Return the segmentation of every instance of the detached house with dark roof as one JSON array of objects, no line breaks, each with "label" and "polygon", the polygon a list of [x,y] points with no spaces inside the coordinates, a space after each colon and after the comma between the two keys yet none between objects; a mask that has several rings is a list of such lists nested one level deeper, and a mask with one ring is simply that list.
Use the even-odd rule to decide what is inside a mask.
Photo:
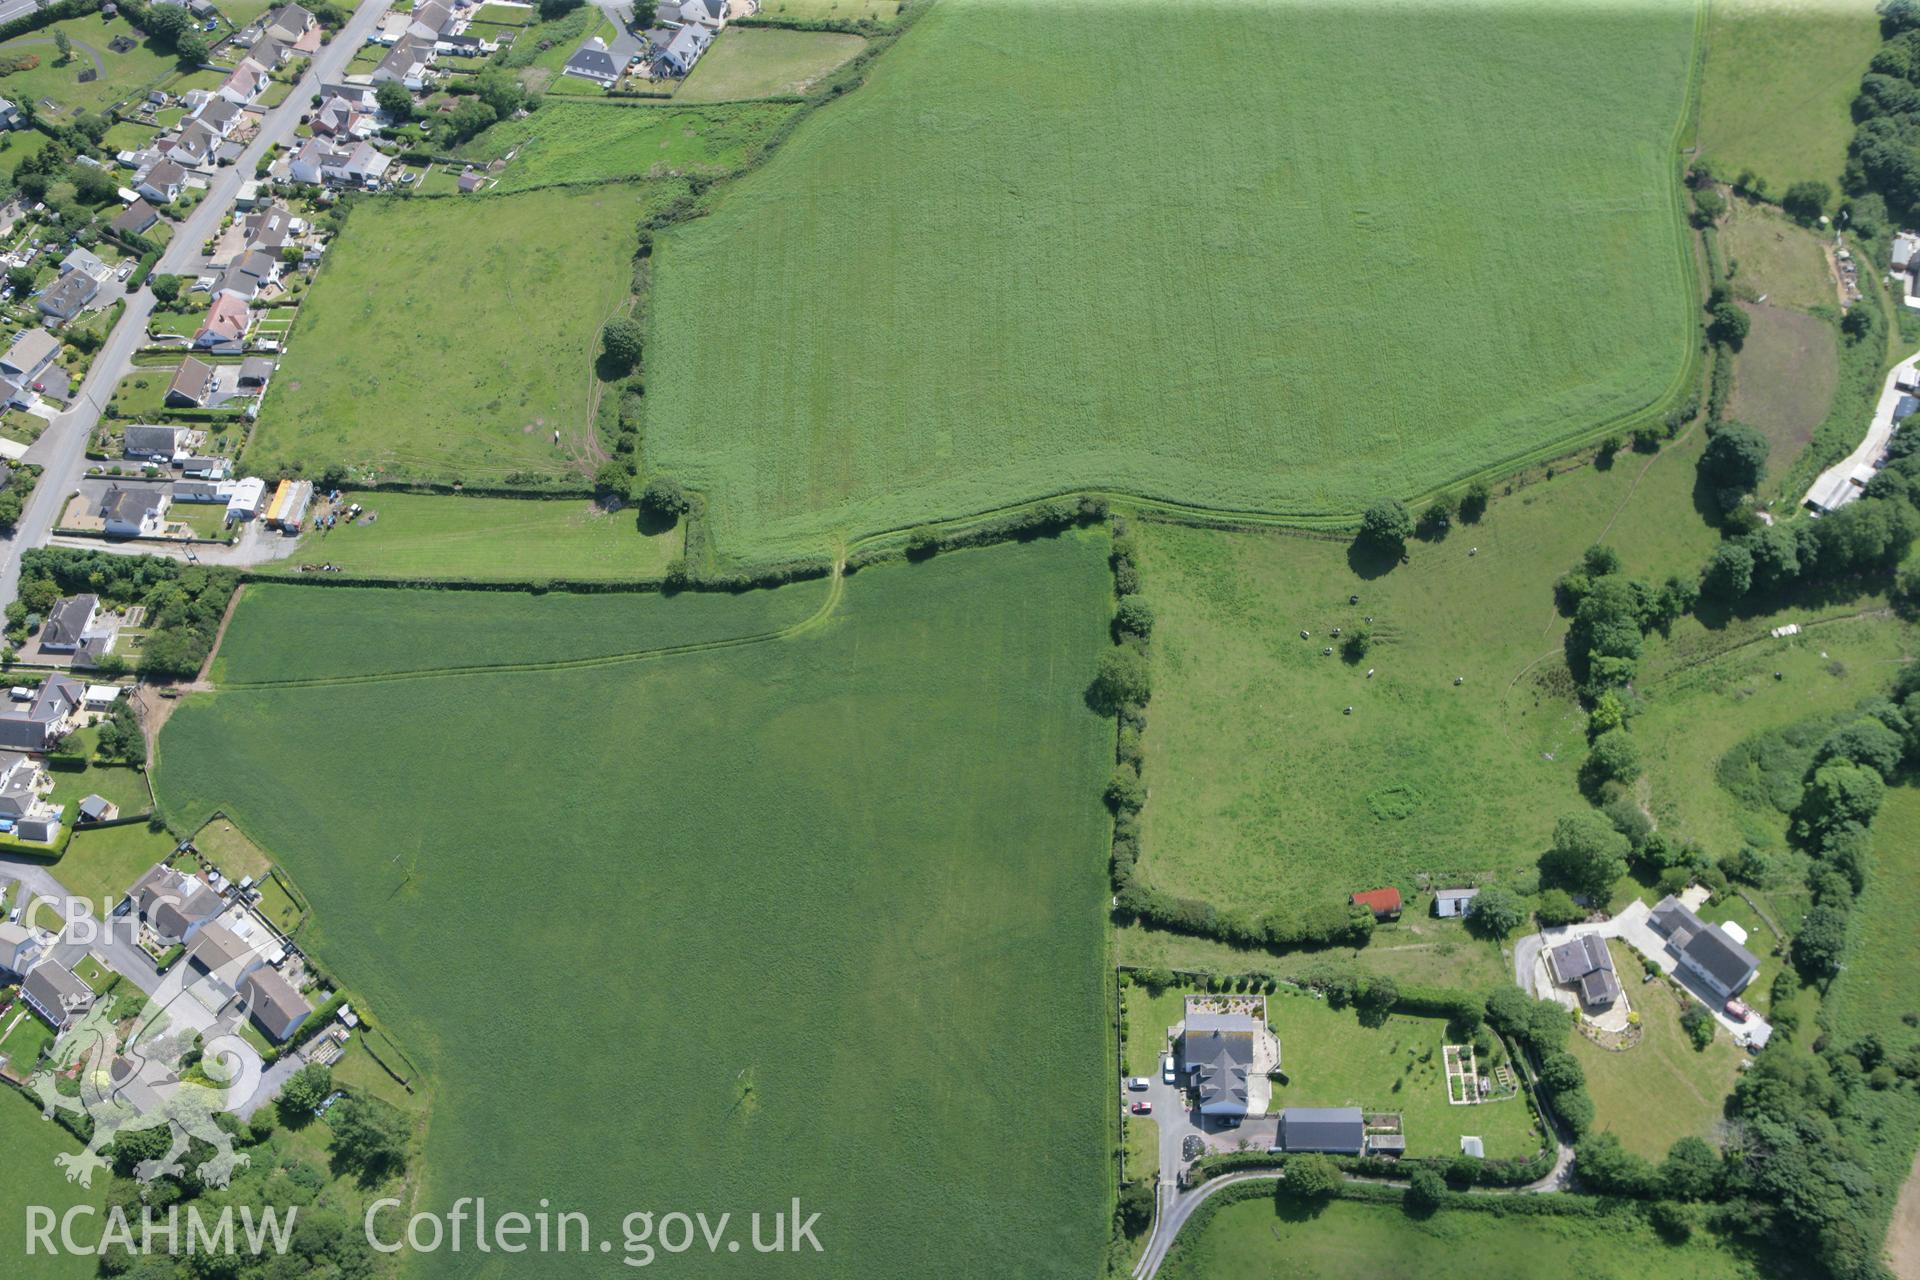
[{"label": "detached house with dark roof", "polygon": [[96,994],[66,967],[52,960],[43,960],[32,968],[21,985],[20,994],[30,1008],[59,1033],[91,1009]]},{"label": "detached house with dark roof", "polygon": [[242,980],[238,992],[254,1022],[268,1036],[276,1041],[285,1041],[312,1013],[312,1005],[297,988],[276,970],[264,966],[255,969]]},{"label": "detached house with dark roof", "polygon": [[70,271],[63,275],[43,293],[38,303],[38,310],[46,316],[63,321],[71,320],[85,309],[99,293],[99,284],[93,277],[82,271]]},{"label": "detached house with dark roof", "polygon": [[1556,982],[1573,987],[1578,993],[1583,1006],[1596,1009],[1610,1007],[1622,992],[1605,938],[1593,933],[1586,933],[1569,939],[1550,949],[1547,954],[1549,968]]},{"label": "detached house with dark roof", "polygon": [[[217,387],[217,378],[214,366],[189,355],[183,359],[165,394],[165,403],[172,407],[200,408],[206,406],[213,397]],[[167,457],[173,456],[170,448]]]},{"label": "detached house with dark roof", "polygon": [[1751,982],[1759,966],[1759,958],[1721,928],[1707,923],[1675,897],[1669,896],[1654,907],[1647,921],[1651,929],[1665,940],[1667,949],[1674,956],[1679,967],[1725,1000],[1736,996]]},{"label": "detached house with dark roof", "polygon": [[92,629],[98,611],[99,599],[89,592],[61,599],[53,606],[42,626],[39,637],[40,648],[46,652],[67,653],[77,651]]},{"label": "detached house with dark roof", "polygon": [[170,945],[183,944],[194,939],[201,927],[218,916],[224,905],[219,895],[200,879],[163,864],[155,864],[129,891],[128,897],[133,910],[161,942]]},{"label": "detached house with dark roof", "polygon": [[10,703],[0,711],[0,748],[39,753],[47,752],[64,737],[71,725],[72,718],[84,705],[84,686],[64,675],[54,674],[45,679],[28,703]]},{"label": "detached house with dark roof", "polygon": [[587,80],[608,88],[618,80],[619,70],[606,44],[599,37],[593,37],[581,45],[567,61],[563,69],[564,74]]}]

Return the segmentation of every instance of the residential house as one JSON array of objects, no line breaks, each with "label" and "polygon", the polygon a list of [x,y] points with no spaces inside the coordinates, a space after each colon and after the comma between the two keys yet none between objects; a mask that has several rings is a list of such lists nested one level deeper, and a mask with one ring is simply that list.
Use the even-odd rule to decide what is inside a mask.
[{"label": "residential house", "polygon": [[210,163],[220,138],[213,130],[195,121],[190,121],[170,140],[163,139],[158,145],[169,160],[187,169],[200,168]]},{"label": "residential house", "polygon": [[145,198],[138,198],[124,211],[113,219],[110,224],[114,230],[123,234],[144,235],[159,219],[159,214]]},{"label": "residential house", "polygon": [[243,391],[253,390],[257,393],[265,388],[270,380],[275,368],[274,363],[266,357],[256,356],[244,359],[239,367],[238,378],[238,386]]},{"label": "residential house", "polygon": [[99,283],[85,272],[73,271],[64,274],[44,291],[38,302],[38,309],[43,314],[56,320],[67,321],[79,315],[99,293]]},{"label": "residential house", "polygon": [[20,993],[30,1008],[50,1025],[58,1034],[91,1009],[95,997],[94,992],[64,965],[49,959],[34,965],[21,984]]},{"label": "residential house", "polygon": [[228,138],[242,119],[244,114],[240,106],[224,98],[215,98],[203,106],[194,118],[194,122],[202,126],[220,139]]},{"label": "residential house", "polygon": [[278,253],[291,239],[304,231],[305,224],[283,205],[272,205],[249,214],[243,221],[243,232],[249,246],[271,253]]},{"label": "residential house", "polygon": [[297,4],[289,4],[269,13],[263,22],[262,29],[264,35],[278,41],[291,45],[299,43],[304,36],[316,29],[315,16]]},{"label": "residential house", "polygon": [[423,44],[410,38],[403,38],[396,42],[372,73],[371,78],[375,84],[396,81],[412,92],[419,92],[425,89],[434,50],[431,44]]},{"label": "residential house", "polygon": [[24,819],[45,813],[49,810],[43,795],[49,786],[45,770],[37,759],[16,751],[0,751],[0,829],[11,830]]},{"label": "residential house", "polygon": [[1254,1042],[1263,1029],[1255,1019],[1245,1013],[1215,1013],[1188,1006],[1184,1017],[1179,1047],[1181,1068],[1195,1094],[1202,1115],[1245,1117],[1249,1112],[1249,1076],[1254,1059]]},{"label": "residential house", "polygon": [[111,487],[101,502],[99,513],[106,535],[134,538],[155,536],[163,528],[170,495],[162,486]]},{"label": "residential house", "polygon": [[60,350],[59,340],[41,328],[27,328],[16,335],[0,359],[0,374],[15,382],[30,383],[44,373]]},{"label": "residential house", "polygon": [[218,916],[224,905],[219,895],[200,878],[162,864],[156,864],[137,881],[127,895],[132,909],[161,942],[170,945],[184,944],[194,939],[201,928]]},{"label": "residential house", "polygon": [[22,978],[39,959],[42,949],[38,938],[33,931],[22,924],[0,921],[0,969]]},{"label": "residential house", "polygon": [[215,394],[217,383],[217,374],[213,365],[191,356],[186,356],[170,382],[165,395],[165,404],[174,407],[198,408],[206,406]]},{"label": "residential house", "polygon": [[55,673],[43,681],[30,701],[23,703],[10,703],[0,711],[0,748],[44,754],[61,740],[71,727],[72,718],[83,706],[84,685],[64,675]]},{"label": "residential house", "polygon": [[645,38],[654,53],[649,67],[654,78],[684,77],[713,40],[713,31],[702,24],[692,23],[675,29],[661,28],[647,31]]},{"label": "residential house", "polygon": [[83,247],[76,247],[59,263],[60,273],[82,272],[97,282],[103,282],[111,276],[112,268],[95,254]]},{"label": "residential house", "polygon": [[1721,926],[1709,925],[1675,897],[1669,896],[1655,906],[1648,920],[1649,927],[1664,939],[1680,968],[1723,999],[1736,997],[1753,978],[1759,967],[1758,958]]},{"label": "residential house", "polygon": [[1435,915],[1441,918],[1453,918],[1464,917],[1470,909],[1470,904],[1480,891],[1476,886],[1466,888],[1443,888],[1435,891],[1434,906]]},{"label": "residential house", "polygon": [[20,128],[25,124],[25,119],[16,104],[9,100],[0,97],[0,130],[12,130]]},{"label": "residential house", "polygon": [[196,333],[194,343],[195,347],[221,353],[238,353],[243,349],[245,336],[251,323],[252,317],[246,298],[235,292],[223,290],[216,295],[200,328]]},{"label": "residential house", "polygon": [[1364,1113],[1357,1107],[1316,1108],[1312,1107],[1287,1107],[1280,1112],[1277,1137],[1279,1149],[1288,1153],[1314,1153],[1355,1156],[1366,1151],[1367,1139]]},{"label": "residential house", "polygon": [[406,34],[417,40],[432,43],[454,33],[457,21],[450,7],[439,0],[429,0],[416,6],[409,17]]},{"label": "residential house", "polygon": [[246,58],[271,71],[281,66],[291,55],[291,50],[287,44],[263,34],[248,49]]},{"label": "residential house", "polygon": [[177,200],[185,188],[187,175],[185,170],[177,163],[171,160],[161,160],[148,168],[145,174],[139,177],[135,191],[157,204],[165,205]]},{"label": "residential house", "polygon": [[215,990],[229,995],[236,994],[247,976],[263,962],[262,951],[250,936],[243,936],[239,931],[241,922],[229,923],[233,916],[209,921],[202,925],[188,947],[184,958],[191,972],[199,974],[213,984]]},{"label": "residential house", "polygon": [[235,271],[257,282],[256,289],[278,282],[282,265],[279,258],[263,250],[255,249],[244,254],[234,266]]},{"label": "residential house", "polygon": [[311,127],[317,136],[345,139],[365,140],[379,131],[379,120],[376,112],[364,109],[348,98],[336,96],[325,100],[312,116]]},{"label": "residential house", "polygon": [[265,91],[271,80],[266,69],[249,58],[243,58],[219,89],[220,96],[237,105],[244,105]]},{"label": "residential house", "polygon": [[675,27],[693,23],[701,24],[716,31],[725,25],[727,0],[663,0],[655,9],[655,21],[661,25]]},{"label": "residential house", "polygon": [[1399,891],[1391,886],[1378,889],[1355,893],[1350,896],[1350,905],[1368,907],[1377,921],[1399,920],[1402,912],[1402,900]]},{"label": "residential house", "polygon": [[51,609],[40,631],[39,642],[41,649],[48,652],[69,653],[76,651],[92,629],[99,609],[99,598],[89,592],[59,599]]},{"label": "residential house", "polygon": [[620,71],[605,42],[596,36],[583,43],[564,65],[563,74],[570,75],[609,87],[617,81]]},{"label": "residential house", "polygon": [[1910,231],[1901,231],[1893,238],[1891,246],[1891,266],[1894,273],[1903,275],[1908,273],[1920,264],[1920,235]]},{"label": "residential house", "polygon": [[321,180],[332,185],[362,186],[370,188],[377,186],[392,163],[392,158],[369,143],[363,141],[344,151],[332,151],[322,158],[320,166]]},{"label": "residential house", "polygon": [[178,426],[135,424],[123,428],[123,454],[130,459],[154,461],[170,466],[184,451],[187,446],[188,428]]},{"label": "residential house", "polygon": [[246,975],[238,990],[255,1024],[274,1041],[285,1041],[312,1013],[313,1007],[293,984],[274,969],[262,966]]},{"label": "residential house", "polygon": [[1609,1008],[1621,995],[1621,989],[1605,938],[1593,933],[1586,933],[1567,940],[1547,950],[1547,960],[1551,975],[1557,983],[1575,988],[1584,1007],[1595,1009]]}]

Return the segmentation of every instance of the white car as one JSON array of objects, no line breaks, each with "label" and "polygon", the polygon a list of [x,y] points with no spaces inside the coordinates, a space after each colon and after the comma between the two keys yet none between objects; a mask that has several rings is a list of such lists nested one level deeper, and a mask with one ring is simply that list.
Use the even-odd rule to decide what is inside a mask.
[{"label": "white car", "polygon": [[135,265],[133,262],[129,261],[121,264],[116,273],[116,279],[123,282],[131,275]]},{"label": "white car", "polygon": [[1144,1077],[1127,1078],[1126,1084],[1127,1090],[1137,1092],[1147,1090],[1150,1086],[1150,1081]]},{"label": "white car", "polygon": [[1162,1058],[1162,1078],[1164,1083],[1175,1084],[1175,1066],[1173,1054],[1169,1053]]}]

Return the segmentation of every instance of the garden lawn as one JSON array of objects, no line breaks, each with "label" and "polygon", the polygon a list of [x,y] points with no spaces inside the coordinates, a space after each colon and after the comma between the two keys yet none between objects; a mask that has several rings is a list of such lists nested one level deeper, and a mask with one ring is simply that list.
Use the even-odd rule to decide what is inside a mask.
[{"label": "garden lawn", "polygon": [[345,495],[379,516],[372,524],[342,523],[329,530],[312,530],[303,537],[297,560],[331,562],[354,575],[527,580],[555,578],[659,579],[684,544],[681,529],[653,535],[641,534],[634,509],[610,513],[585,498],[528,499],[371,492]]},{"label": "garden lawn", "polygon": [[273,380],[244,458],[248,471],[270,473],[298,464],[313,472],[338,463],[359,476],[482,480],[493,483],[581,477],[594,471],[592,405],[601,327],[628,296],[638,221],[675,183],[532,193],[505,199],[364,201],[334,244],[302,308],[300,333]]},{"label": "garden lawn", "polygon": [[[0,55],[30,53],[41,58],[37,67],[0,78],[0,93],[13,100],[38,102],[49,97],[64,109],[58,116],[64,123],[70,113],[83,109],[97,113],[153,88],[179,66],[172,54],[159,52],[150,42],[141,41],[125,54],[114,53],[109,46],[114,38],[134,32],[124,15],[107,20],[96,13],[83,18],[69,19],[0,44]],[[53,35],[63,30],[74,44],[72,60],[61,66]],[[79,79],[82,70],[98,69],[97,78],[83,84]]]},{"label": "garden lawn", "polygon": [[454,152],[459,159],[485,162],[519,151],[493,192],[509,192],[563,183],[586,183],[618,178],[692,174],[717,175],[738,169],[795,108],[782,104],[691,110],[660,106],[622,106],[550,100],[529,116],[496,124]]},{"label": "garden lawn", "polygon": [[675,102],[715,102],[799,94],[855,56],[866,43],[859,35],[738,27],[724,31],[675,93]]},{"label": "garden lawn", "polygon": [[[1560,815],[1587,807],[1576,788],[1586,729],[1561,652],[1566,621],[1553,608],[1552,583],[1601,537],[1620,550],[1629,573],[1658,582],[1671,572],[1693,575],[1717,541],[1688,505],[1700,443],[1697,433],[1651,459],[1623,451],[1604,472],[1588,466],[1495,498],[1479,525],[1461,525],[1443,542],[1409,544],[1409,560],[1383,573],[1341,541],[1306,536],[1223,532],[1136,521],[1142,589],[1156,613],[1154,687],[1144,738],[1146,784],[1140,870],[1157,889],[1256,912],[1332,899],[1384,882],[1410,893],[1420,872],[1441,878],[1531,869]],[[1330,630],[1367,624],[1375,637],[1367,657],[1349,664]]]},{"label": "garden lawn", "polygon": [[[788,630],[820,612],[829,599],[829,583],[816,581],[773,591],[740,593],[685,593],[669,599],[657,593],[533,594],[456,590],[405,592],[376,588],[321,588],[276,584],[248,585],[214,663],[213,678],[220,685],[335,679],[451,668],[589,663],[625,655],[636,657],[689,647],[717,645]],[[283,642],[289,628],[296,628],[305,643],[294,647]],[[275,849],[262,831],[249,827],[248,834]]]},{"label": "garden lawn", "polygon": [[[424,1147],[421,1207],[484,1194],[493,1205],[553,1198],[605,1223],[662,1198],[742,1215],[801,1203],[814,1212],[832,1275],[1085,1276],[1108,1242],[1114,1129],[1105,952],[1108,821],[1098,798],[1111,756],[1111,723],[1086,710],[1082,694],[1107,627],[1106,539],[1078,536],[861,572],[827,623],[774,642],[698,653],[640,666],[219,692],[183,704],[163,730],[158,777],[169,811],[186,817],[222,806],[291,867],[315,909],[304,943],[357,990],[435,1083],[434,1119]],[[352,605],[337,591],[307,590],[280,636]],[[469,1264],[448,1252],[407,1260],[411,1275],[467,1275]],[[527,1255],[515,1274],[574,1276],[578,1258]],[[677,1258],[687,1275],[737,1275],[726,1255]],[[769,1275],[820,1273],[812,1253],[762,1262]],[[325,722],[354,730],[324,749],[296,727]],[[537,849],[539,892],[502,891],[525,880]]]},{"label": "garden lawn", "polygon": [[[10,1088],[0,1086],[0,1150],[5,1152],[4,1168],[0,1170],[0,1191],[11,1211],[0,1215],[0,1269],[12,1276],[42,1280],[80,1280],[97,1274],[97,1259],[92,1254],[59,1252],[50,1256],[43,1246],[28,1258],[26,1205],[48,1206],[57,1216],[74,1206],[89,1205],[99,1212],[105,1204],[108,1178],[96,1178],[91,1191],[69,1181],[54,1161],[58,1154],[77,1152],[82,1145],[65,1128],[43,1117],[37,1104]],[[75,1219],[75,1238],[84,1238],[87,1229],[98,1230],[104,1223],[97,1217]],[[23,1024],[0,1050],[5,1054],[27,1029]],[[17,1003],[0,1027],[26,1006]],[[30,1012],[27,1020],[40,1025]]]},{"label": "garden lawn", "polygon": [[475,20],[498,23],[510,26],[525,26],[533,21],[535,10],[530,6],[490,3],[482,5],[475,16]]},{"label": "garden lawn", "polygon": [[1627,1149],[1657,1162],[1680,1137],[1714,1138],[1743,1055],[1721,1028],[1705,1051],[1697,1051],[1678,1020],[1691,998],[1676,994],[1666,982],[1640,983],[1642,967],[1637,954],[1621,942],[1610,943],[1616,971],[1621,974],[1630,1006],[1642,1016],[1643,1039],[1631,1049],[1610,1052],[1579,1033],[1570,1038],[1571,1050],[1583,1067],[1596,1112],[1595,1130],[1615,1133]]},{"label": "garden lawn", "polygon": [[1874,0],[1718,0],[1710,6],[1697,146],[1728,179],[1747,169],[1766,179],[1775,198],[1795,181],[1816,178],[1837,187],[1853,132],[1850,106],[1871,58],[1881,43]]},{"label": "garden lawn", "polygon": [[1262,1280],[1282,1274],[1292,1280],[1370,1280],[1382,1274],[1383,1259],[1391,1259],[1391,1274],[1404,1280],[1450,1280],[1467,1275],[1479,1280],[1536,1280],[1541,1276],[1572,1274],[1597,1280],[1741,1280],[1761,1274],[1744,1257],[1701,1232],[1682,1247],[1663,1242],[1637,1214],[1627,1213],[1596,1221],[1572,1217],[1504,1216],[1482,1211],[1446,1210],[1426,1219],[1411,1217],[1398,1206],[1337,1201],[1312,1210],[1262,1195],[1227,1205],[1204,1221],[1190,1242],[1184,1235],[1160,1274],[1171,1280]]},{"label": "garden lawn", "polygon": [[68,847],[52,871],[66,889],[88,901],[97,914],[118,905],[135,882],[156,863],[169,860],[177,843],[166,831],[154,832],[143,821],[112,827],[76,830]]},{"label": "garden lawn", "polygon": [[1489,1159],[1524,1159],[1538,1153],[1542,1141],[1530,1106],[1524,1094],[1505,1101],[1456,1106],[1448,1102],[1442,1047],[1446,1043],[1445,1020],[1392,1014],[1378,1028],[1364,1025],[1352,1009],[1334,1010],[1323,1000],[1285,988],[1267,997],[1269,1024],[1281,1041],[1281,1063],[1291,1082],[1273,1084],[1272,1108],[1357,1106],[1369,1112],[1402,1113],[1408,1156],[1450,1157],[1459,1154],[1461,1136],[1481,1136]]},{"label": "garden lawn", "polygon": [[1408,495],[1564,444],[1664,401],[1688,374],[1696,307],[1677,203],[1673,141],[1685,100],[1693,27],[1690,8],[1226,6],[1182,0],[1156,6],[966,0],[932,6],[855,92],[808,118],[765,166],[722,193],[716,212],[663,235],[654,262],[646,446],[648,464],[706,492],[721,554],[749,560],[1092,485],[1223,507],[1346,520],[1381,493]]}]

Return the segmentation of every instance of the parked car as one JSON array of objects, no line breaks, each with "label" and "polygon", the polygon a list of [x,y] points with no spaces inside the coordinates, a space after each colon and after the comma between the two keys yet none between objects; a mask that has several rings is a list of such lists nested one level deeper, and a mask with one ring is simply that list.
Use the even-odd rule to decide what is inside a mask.
[{"label": "parked car", "polygon": [[116,279],[123,282],[130,276],[135,265],[132,261],[122,262],[116,273]]},{"label": "parked car", "polygon": [[1170,1084],[1176,1083],[1174,1057],[1170,1052],[1163,1056],[1161,1067],[1163,1082]]},{"label": "parked car", "polygon": [[1128,1090],[1137,1092],[1147,1090],[1150,1086],[1150,1081],[1144,1077],[1136,1077],[1127,1079],[1126,1084]]},{"label": "parked car", "polygon": [[1729,998],[1723,1007],[1725,1013],[1736,1021],[1745,1022],[1750,1018],[1752,1010],[1744,1002],[1736,998]]},{"label": "parked car", "polygon": [[1145,1100],[1136,1100],[1131,1103],[1130,1110],[1132,1114],[1139,1115],[1152,1114],[1152,1102]]}]

